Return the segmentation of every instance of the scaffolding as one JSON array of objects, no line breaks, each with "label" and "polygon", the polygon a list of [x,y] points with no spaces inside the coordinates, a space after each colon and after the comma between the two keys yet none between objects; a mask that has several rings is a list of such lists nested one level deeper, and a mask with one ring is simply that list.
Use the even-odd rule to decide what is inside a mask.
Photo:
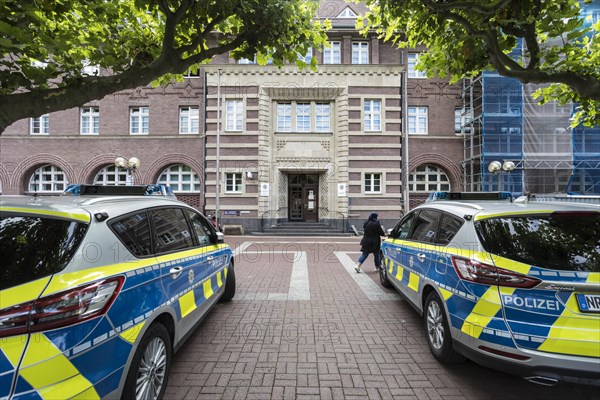
[{"label": "scaffolding", "polygon": [[[551,193],[600,194],[600,127],[589,128],[581,126],[574,129],[570,128],[570,120],[575,108],[574,104],[560,105],[552,101],[540,106],[532,94],[541,86],[522,83],[516,79],[504,77],[495,72],[486,71],[477,77],[463,80],[462,93],[461,132],[464,142],[463,172],[465,189],[471,191],[487,191],[506,190],[516,194],[529,193]],[[492,161],[506,162],[511,161],[517,167],[509,172],[489,172],[488,167]],[[587,14],[598,15],[600,1],[584,9]],[[512,56],[517,57],[521,56],[521,48],[517,45]]]}]

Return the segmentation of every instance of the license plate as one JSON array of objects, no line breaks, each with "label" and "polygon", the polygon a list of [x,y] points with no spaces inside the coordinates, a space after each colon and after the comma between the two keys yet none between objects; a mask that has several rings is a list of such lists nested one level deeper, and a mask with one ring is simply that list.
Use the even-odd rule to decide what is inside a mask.
[{"label": "license plate", "polygon": [[600,313],[600,295],[594,294],[595,295],[587,294],[576,294],[580,310],[583,312],[589,312]]}]

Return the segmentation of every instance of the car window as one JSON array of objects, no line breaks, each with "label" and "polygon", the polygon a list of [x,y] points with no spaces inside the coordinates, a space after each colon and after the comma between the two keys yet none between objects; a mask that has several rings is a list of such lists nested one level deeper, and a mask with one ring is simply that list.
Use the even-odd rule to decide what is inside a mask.
[{"label": "car window", "polygon": [[407,239],[410,232],[411,225],[415,216],[415,212],[409,214],[399,222],[397,226],[394,229],[392,235],[394,238],[401,239]]},{"label": "car window", "polygon": [[154,229],[154,235],[156,252],[160,254],[193,247],[193,242],[183,210],[180,208],[162,208],[150,210],[152,217]]},{"label": "car window", "polygon": [[188,216],[192,224],[192,227],[197,238],[199,246],[204,246],[212,244],[213,240],[212,241],[213,234],[208,221],[199,214],[191,210],[187,210]]},{"label": "car window", "polygon": [[514,216],[500,217],[481,220],[475,223],[477,233],[485,250],[496,255],[537,267],[558,270],[596,272],[600,272],[600,213],[574,212],[562,213],[556,212],[549,215]]},{"label": "car window", "polygon": [[453,238],[464,223],[464,220],[458,217],[445,213],[443,212],[439,227],[439,231],[437,237],[437,243],[444,245],[450,243]]},{"label": "car window", "polygon": [[441,212],[436,210],[421,210],[414,222],[414,227],[409,239],[422,242],[434,242],[436,238]]},{"label": "car window", "polygon": [[58,272],[65,268],[77,250],[87,232],[88,224],[78,222],[41,217],[18,216],[3,215],[0,219],[0,258],[2,266],[0,276],[0,290],[2,290],[44,277]]},{"label": "car window", "polygon": [[146,211],[140,211],[114,220],[109,223],[109,226],[126,248],[136,257],[146,257],[152,255],[152,250],[149,225]]}]

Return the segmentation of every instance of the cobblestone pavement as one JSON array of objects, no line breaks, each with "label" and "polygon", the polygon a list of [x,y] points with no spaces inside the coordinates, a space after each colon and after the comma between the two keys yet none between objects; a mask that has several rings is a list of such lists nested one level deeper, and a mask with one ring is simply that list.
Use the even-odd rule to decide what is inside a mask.
[{"label": "cobblestone pavement", "polygon": [[421,318],[394,290],[382,288],[374,269],[372,256],[364,263],[365,274],[355,274],[353,265],[359,254],[359,238],[271,238],[242,236],[225,238],[236,254],[236,296],[231,302],[217,305],[175,356],[165,399],[457,399],[600,399],[600,389],[566,384],[550,387],[532,384],[522,379],[482,367],[470,361],[457,365],[442,365],[431,356],[424,335]]}]

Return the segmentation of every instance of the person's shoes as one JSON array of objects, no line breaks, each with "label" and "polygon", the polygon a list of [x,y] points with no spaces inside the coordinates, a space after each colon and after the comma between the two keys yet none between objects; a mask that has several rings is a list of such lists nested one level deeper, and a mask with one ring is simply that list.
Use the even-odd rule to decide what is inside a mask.
[{"label": "person's shoes", "polygon": [[356,273],[361,273],[361,269],[358,267],[353,268],[355,269]]}]

